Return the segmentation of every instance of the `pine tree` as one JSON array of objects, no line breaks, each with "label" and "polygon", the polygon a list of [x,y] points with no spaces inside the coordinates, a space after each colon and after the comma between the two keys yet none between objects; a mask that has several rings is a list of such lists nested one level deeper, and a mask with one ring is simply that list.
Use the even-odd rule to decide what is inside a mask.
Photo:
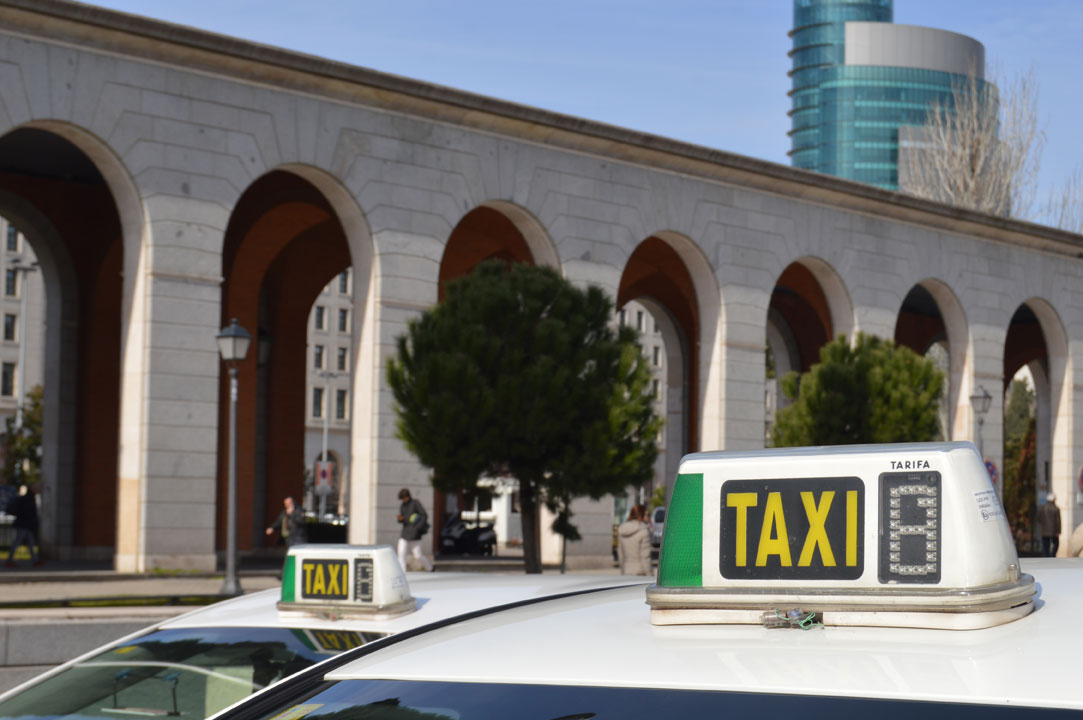
[{"label": "pine tree", "polygon": [[654,414],[648,365],[631,327],[612,328],[612,302],[600,288],[578,289],[551,269],[489,261],[448,285],[447,299],[411,322],[388,366],[388,377],[395,401],[398,435],[423,464],[433,470],[432,483],[445,492],[474,489],[481,475],[508,475],[518,479],[526,572],[541,572],[536,536],[537,508],[544,501],[558,515],[554,529],[570,540],[577,536],[568,507],[576,496],[598,497],[644,483],[652,476],[660,421]]},{"label": "pine tree", "polygon": [[792,372],[782,379],[783,391],[794,403],[779,411],[773,436],[774,446],[795,446],[928,441],[936,438],[938,431],[938,407],[944,376],[932,362],[908,349],[877,337],[858,333],[852,346],[843,335],[820,348],[820,361],[802,375]]}]

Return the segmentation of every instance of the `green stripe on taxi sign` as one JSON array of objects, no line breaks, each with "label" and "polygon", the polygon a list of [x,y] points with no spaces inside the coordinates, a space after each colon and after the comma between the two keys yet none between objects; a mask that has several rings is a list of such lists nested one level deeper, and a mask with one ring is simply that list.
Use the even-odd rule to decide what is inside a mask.
[{"label": "green stripe on taxi sign", "polygon": [[702,587],[703,483],[703,473],[678,475],[666,514],[663,544],[659,568],[658,585],[665,587]]}]

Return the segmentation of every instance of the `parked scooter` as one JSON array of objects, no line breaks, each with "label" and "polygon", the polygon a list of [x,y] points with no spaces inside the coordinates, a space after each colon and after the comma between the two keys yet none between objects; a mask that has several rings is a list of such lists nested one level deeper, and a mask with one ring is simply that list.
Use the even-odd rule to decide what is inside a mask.
[{"label": "parked scooter", "polygon": [[441,553],[465,555],[482,555],[491,556],[496,543],[496,535],[492,525],[488,524],[480,524],[470,528],[463,520],[458,513],[449,517],[440,534]]}]

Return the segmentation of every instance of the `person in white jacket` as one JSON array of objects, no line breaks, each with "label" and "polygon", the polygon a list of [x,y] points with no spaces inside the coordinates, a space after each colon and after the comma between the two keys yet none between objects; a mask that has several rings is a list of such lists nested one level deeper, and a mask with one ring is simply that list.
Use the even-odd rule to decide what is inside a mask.
[{"label": "person in white jacket", "polygon": [[631,508],[627,521],[618,526],[618,560],[622,574],[635,575],[650,575],[652,571],[650,554],[651,550],[649,529],[645,521],[646,511],[643,505],[637,504]]}]

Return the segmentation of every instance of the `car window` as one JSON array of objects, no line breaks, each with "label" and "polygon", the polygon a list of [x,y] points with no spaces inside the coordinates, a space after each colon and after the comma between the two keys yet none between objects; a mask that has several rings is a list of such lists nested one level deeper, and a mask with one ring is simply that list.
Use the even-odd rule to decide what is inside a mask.
[{"label": "car window", "polygon": [[656,508],[654,512],[653,522],[658,523],[664,522],[665,514],[665,508]]},{"label": "car window", "polygon": [[83,661],[0,703],[0,718],[115,718],[126,715],[179,715],[185,718],[204,718],[262,688],[337,653],[379,638],[382,634],[256,627],[252,628],[204,628],[160,630],[132,639]]},{"label": "car window", "polygon": [[358,680],[340,682],[259,717],[269,720],[491,720],[554,720],[620,718],[624,720],[671,718],[728,718],[755,717],[761,720],[872,717],[882,720],[948,720],[998,720],[1002,718],[1050,718],[1075,716],[1075,711],[1052,709],[876,699],[632,688]]}]

